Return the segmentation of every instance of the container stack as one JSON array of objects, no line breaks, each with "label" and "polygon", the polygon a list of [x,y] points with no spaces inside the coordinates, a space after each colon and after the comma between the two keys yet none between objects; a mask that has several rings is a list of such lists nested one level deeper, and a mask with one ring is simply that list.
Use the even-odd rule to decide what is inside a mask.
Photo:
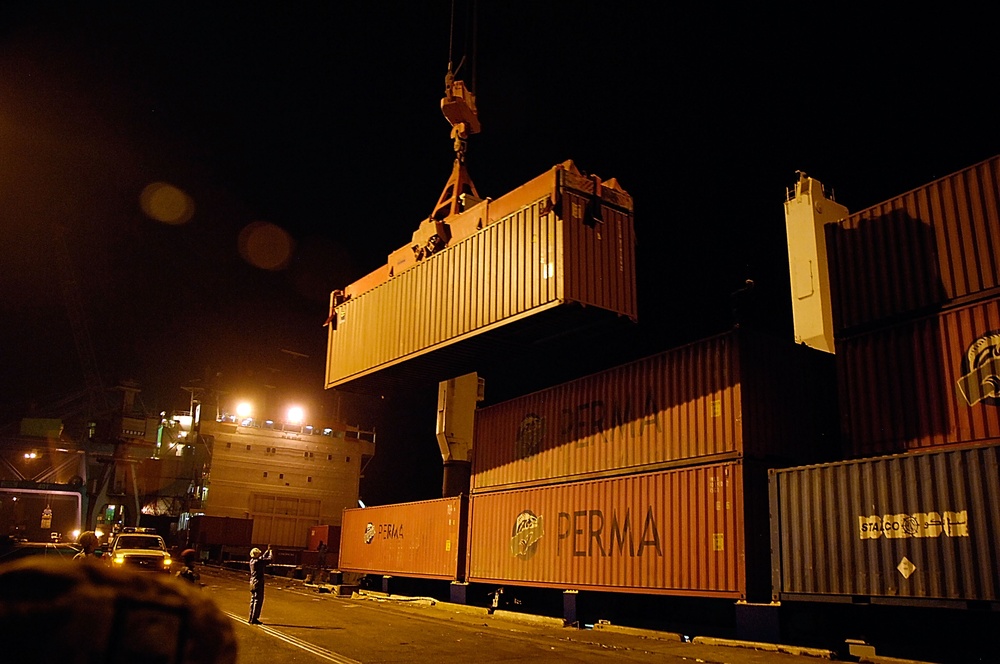
[{"label": "container stack", "polygon": [[1000,440],[1000,418],[995,399],[1000,395],[998,361],[1000,357],[1000,159],[996,157],[865,210],[826,227],[844,437],[850,457],[859,457]]},{"label": "container stack", "polygon": [[769,596],[766,468],[831,458],[836,451],[832,359],[827,353],[736,330],[476,411],[471,487],[468,580],[475,583],[739,599]]},{"label": "container stack", "polygon": [[1000,610],[1000,580],[995,570],[1000,543],[1000,473],[997,466],[1000,421],[1000,157],[995,157],[826,226],[842,436],[847,462],[771,471],[774,598],[927,605],[991,603]]}]

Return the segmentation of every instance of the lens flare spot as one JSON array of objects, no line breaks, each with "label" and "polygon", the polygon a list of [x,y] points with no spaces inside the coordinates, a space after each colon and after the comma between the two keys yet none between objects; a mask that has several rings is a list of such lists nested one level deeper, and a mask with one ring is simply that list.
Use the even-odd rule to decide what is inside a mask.
[{"label": "lens flare spot", "polygon": [[179,188],[164,182],[154,182],[145,187],[140,195],[140,203],[142,211],[150,218],[163,223],[174,225],[179,225],[189,222],[193,216],[195,207],[193,199]]},{"label": "lens flare spot", "polygon": [[240,232],[238,243],[240,255],[250,264],[266,270],[279,270],[284,268],[288,265],[293,251],[294,243],[290,235],[281,228],[268,222],[256,221],[248,225]]}]

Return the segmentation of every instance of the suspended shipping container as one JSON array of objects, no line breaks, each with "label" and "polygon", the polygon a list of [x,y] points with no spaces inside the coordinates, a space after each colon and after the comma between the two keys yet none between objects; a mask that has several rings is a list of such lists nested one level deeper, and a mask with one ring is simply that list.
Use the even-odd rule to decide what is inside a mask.
[{"label": "suspended shipping container", "polygon": [[925,314],[932,309],[985,296],[1000,288],[1000,156],[985,161],[850,216],[825,228],[830,275],[833,316],[836,336],[853,334],[856,329],[878,326],[902,317]]},{"label": "suspended shipping container", "polygon": [[769,592],[768,563],[766,476],[762,468],[738,460],[643,474],[471,495],[471,508],[469,581],[565,589],[642,593],[719,598],[766,598]]},{"label": "suspended shipping container", "polygon": [[887,603],[1000,609],[1000,471],[997,445],[948,449],[770,471],[773,600]]},{"label": "suspended shipping container", "polygon": [[656,469],[699,461],[747,456],[796,463],[838,459],[834,358],[826,353],[739,329],[476,411],[472,480],[473,492]]},{"label": "suspended shipping container", "polygon": [[372,392],[398,385],[430,384],[494,365],[500,368],[515,366],[519,356],[535,358],[545,351],[566,350],[575,332],[584,327],[619,326],[636,319],[635,256],[632,199],[614,183],[582,175],[571,162],[564,163],[495,201],[485,200],[450,221],[458,237],[444,249],[398,269],[379,270],[361,280],[361,287],[346,289],[345,295],[332,294],[325,386]]},{"label": "suspended shipping container", "polygon": [[849,457],[866,457],[940,446],[976,443],[1000,439],[1000,297],[837,341],[837,358],[843,437]]},{"label": "suspended shipping container", "polygon": [[344,510],[341,531],[339,569],[350,572],[448,580],[459,580],[463,572],[465,549],[465,524],[467,517],[467,503],[464,497],[452,497],[432,500]]}]

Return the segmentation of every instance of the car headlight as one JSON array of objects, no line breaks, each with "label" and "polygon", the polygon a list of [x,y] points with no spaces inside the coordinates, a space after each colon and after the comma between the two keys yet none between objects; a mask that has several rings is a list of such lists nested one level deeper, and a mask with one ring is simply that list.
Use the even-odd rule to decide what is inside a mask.
[{"label": "car headlight", "polygon": [[172,561],[170,557],[166,555],[163,559],[163,565],[164,567],[168,567],[171,565]]},{"label": "car headlight", "polygon": [[121,565],[124,564],[125,556],[122,554],[115,554],[114,558],[113,559],[113,563],[117,565]]}]

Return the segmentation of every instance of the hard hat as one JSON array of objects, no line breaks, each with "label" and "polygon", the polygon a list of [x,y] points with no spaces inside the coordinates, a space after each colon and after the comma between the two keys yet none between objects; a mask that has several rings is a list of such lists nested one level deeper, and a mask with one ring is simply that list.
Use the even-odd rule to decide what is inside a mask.
[{"label": "hard hat", "polygon": [[250,554],[251,557],[254,558],[260,557],[262,553],[260,549],[256,547],[255,547],[251,549]]}]

